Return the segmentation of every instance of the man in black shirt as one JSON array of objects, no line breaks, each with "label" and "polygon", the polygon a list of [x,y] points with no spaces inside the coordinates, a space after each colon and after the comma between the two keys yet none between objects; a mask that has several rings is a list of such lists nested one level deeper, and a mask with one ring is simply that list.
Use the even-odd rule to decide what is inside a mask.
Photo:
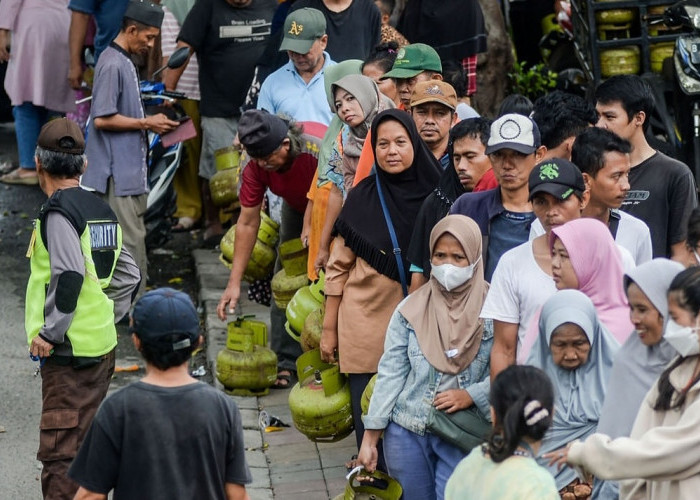
[{"label": "man in black shirt", "polygon": [[685,245],[688,217],[697,204],[696,186],[692,173],[686,165],[665,155],[651,147],[645,138],[645,129],[654,104],[654,99],[648,84],[637,75],[621,75],[610,78],[596,88],[596,107],[599,117],[598,126],[609,130],[630,142],[632,149],[630,155],[631,169],[629,175],[630,190],[620,209],[646,222],[650,228],[653,248],[653,257],[668,257],[685,264],[693,259]]},{"label": "man in black shirt", "polygon": [[314,8],[322,12],[326,19],[328,39],[326,50],[335,62],[339,62],[349,59],[355,59],[366,60],[373,48],[380,43],[381,35],[381,13],[372,0],[296,0],[291,8],[290,12],[306,7]]},{"label": "man in black shirt", "polygon": [[[201,94],[200,107],[202,134],[202,149],[199,167],[199,176],[206,181],[202,183],[202,194],[206,228],[205,239],[220,237],[224,233],[218,218],[218,209],[212,204],[208,181],[216,171],[214,163],[214,151],[231,145],[236,134],[238,119],[256,64],[264,49],[270,34],[270,25],[277,2],[273,0],[198,0],[187,15],[178,37],[178,46],[188,46],[192,52],[196,52],[199,65],[199,81]],[[166,88],[173,91],[186,65],[177,70],[169,71],[165,79]]]}]

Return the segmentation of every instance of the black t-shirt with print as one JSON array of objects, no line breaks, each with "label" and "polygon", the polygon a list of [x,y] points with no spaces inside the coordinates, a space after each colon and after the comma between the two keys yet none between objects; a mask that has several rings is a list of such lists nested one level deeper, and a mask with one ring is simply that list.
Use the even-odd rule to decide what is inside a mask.
[{"label": "black t-shirt with print", "polygon": [[687,235],[687,223],[690,212],[698,205],[695,182],[692,173],[686,165],[661,153],[657,153],[631,169],[629,176],[630,190],[620,209],[644,221],[649,227],[652,239],[653,257],[671,257],[671,245],[684,241]]},{"label": "black t-shirt with print", "polygon": [[270,34],[270,24],[277,4],[276,0],[256,0],[246,8],[235,8],[225,0],[197,0],[184,21],[178,39],[192,46],[197,54],[199,66],[199,79],[201,96],[200,113],[208,117],[227,117],[238,116],[253,76],[255,65],[263,52]]},{"label": "black t-shirt with print", "polygon": [[369,55],[372,49],[380,42],[381,34],[381,14],[372,0],[353,0],[349,7],[340,12],[333,12],[326,7],[322,0],[296,0],[291,8],[290,12],[306,7],[314,8],[322,12],[326,18],[328,41],[326,50],[330,55],[333,61],[340,62],[350,59],[359,59],[364,61]]}]

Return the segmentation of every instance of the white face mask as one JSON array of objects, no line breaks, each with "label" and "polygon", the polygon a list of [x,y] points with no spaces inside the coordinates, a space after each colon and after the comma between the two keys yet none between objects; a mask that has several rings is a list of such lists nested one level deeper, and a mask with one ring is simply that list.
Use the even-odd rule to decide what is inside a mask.
[{"label": "white face mask", "polygon": [[668,322],[665,329],[664,339],[683,357],[700,354],[700,339],[697,334],[698,326],[694,327],[684,327],[677,324],[674,320],[669,318]]},{"label": "white face mask", "polygon": [[465,267],[459,267],[452,264],[444,264],[436,266],[432,266],[431,273],[432,275],[448,292],[462,285],[472,278],[476,264],[481,260],[481,256],[472,264]]},{"label": "white face mask", "polygon": [[697,264],[700,265],[700,255],[694,249],[693,253],[695,257]]}]

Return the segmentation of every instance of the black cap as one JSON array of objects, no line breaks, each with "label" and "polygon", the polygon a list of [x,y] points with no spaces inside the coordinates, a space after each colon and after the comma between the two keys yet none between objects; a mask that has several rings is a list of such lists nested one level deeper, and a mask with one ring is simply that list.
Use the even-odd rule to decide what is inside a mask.
[{"label": "black cap", "polygon": [[160,29],[163,22],[164,12],[161,6],[152,3],[148,1],[136,0],[130,0],[124,13],[124,17],[141,23],[148,26],[155,27]]},{"label": "black cap", "polygon": [[559,158],[553,158],[541,162],[534,167],[529,177],[529,200],[537,193],[542,192],[548,193],[558,199],[564,200],[574,193],[581,197],[585,189],[585,185],[582,173],[577,166],[567,160]]},{"label": "black cap", "polygon": [[188,338],[173,344],[173,350],[183,349],[195,344],[200,334],[199,316],[189,296],[182,292],[166,287],[150,291],[143,295],[133,307],[131,332],[136,334],[143,342],[152,343],[161,341],[162,337],[173,334],[186,334]]},{"label": "black cap", "polygon": [[46,150],[70,154],[83,155],[85,147],[85,142],[83,134],[79,126],[74,122],[66,118],[57,118],[51,120],[42,127],[37,140],[37,145]]},{"label": "black cap", "polygon": [[238,126],[238,135],[241,143],[252,158],[263,158],[273,153],[287,136],[289,128],[288,124],[283,119],[264,110],[248,110],[242,114]]}]

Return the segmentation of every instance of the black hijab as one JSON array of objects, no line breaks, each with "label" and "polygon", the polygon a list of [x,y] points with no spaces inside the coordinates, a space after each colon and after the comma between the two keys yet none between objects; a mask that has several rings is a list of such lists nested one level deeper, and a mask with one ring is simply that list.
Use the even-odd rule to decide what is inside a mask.
[{"label": "black hijab", "polygon": [[[371,127],[372,148],[375,155],[375,174],[364,179],[350,192],[335,224],[335,232],[345,238],[345,245],[380,273],[398,282],[400,279],[391,239],[377,191],[377,178],[380,183],[402,253],[402,258],[407,277],[410,264],[406,258],[406,253],[416,221],[416,217],[425,198],[431,193],[438,183],[442,170],[437,160],[419,135],[412,118],[406,111],[391,109],[379,113],[375,118]],[[389,120],[397,121],[405,128],[413,145],[414,159],[411,167],[397,174],[389,174],[376,164],[377,129],[380,124]]]}]

